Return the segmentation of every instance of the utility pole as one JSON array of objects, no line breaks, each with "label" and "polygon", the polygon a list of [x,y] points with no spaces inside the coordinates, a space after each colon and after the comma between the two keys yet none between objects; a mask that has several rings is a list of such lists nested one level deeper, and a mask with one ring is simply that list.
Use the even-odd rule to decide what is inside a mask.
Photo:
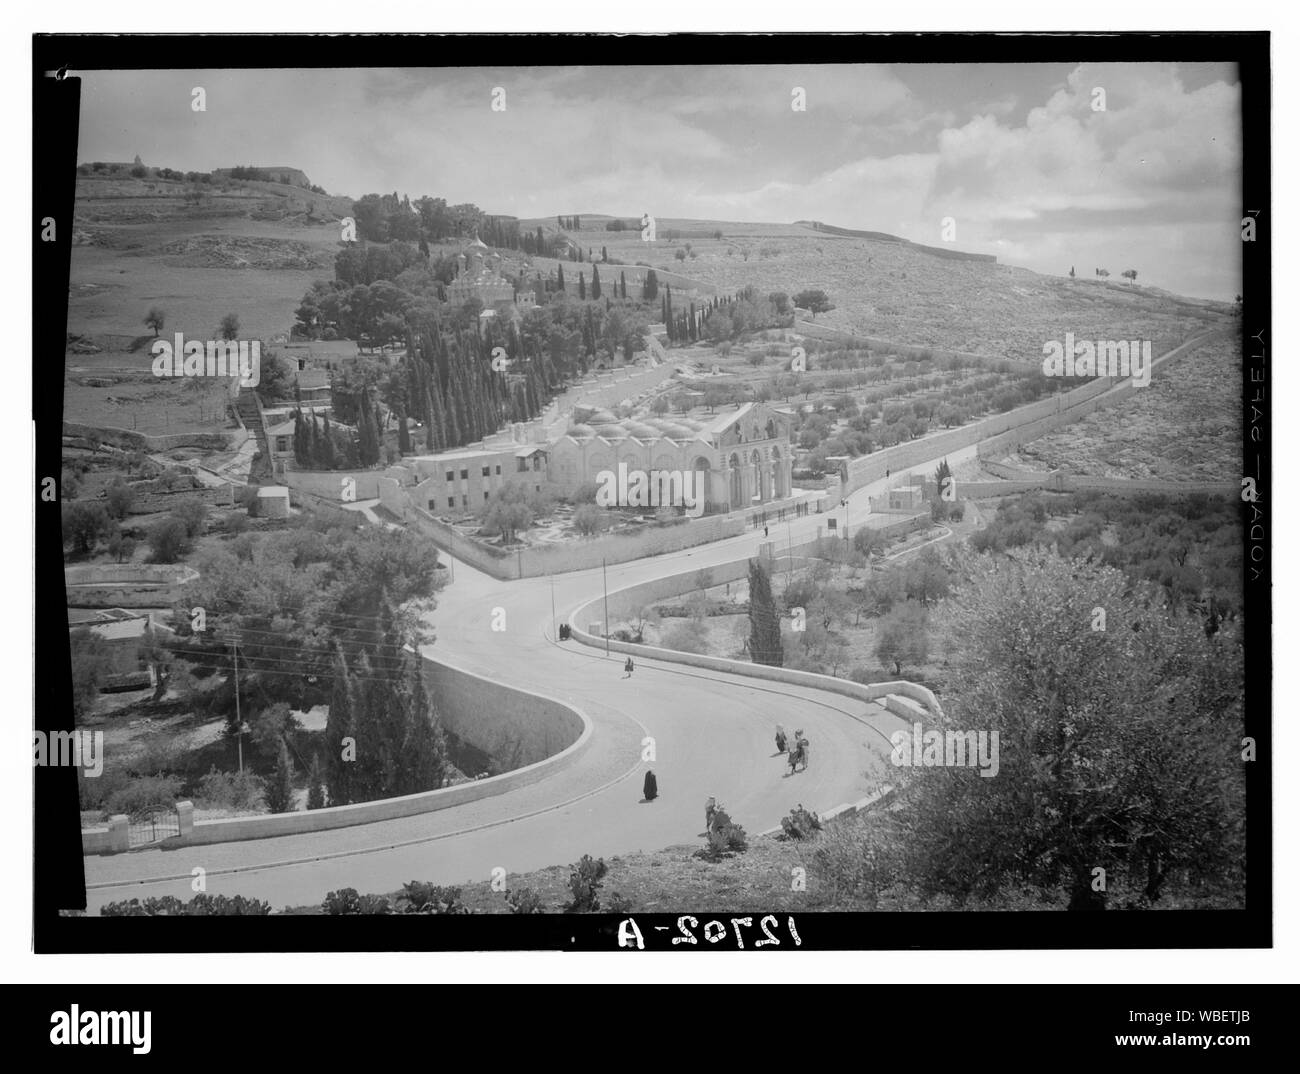
[{"label": "utility pole", "polygon": [[234,685],[238,750],[239,772],[243,774],[242,738],[244,727],[241,714],[240,705],[238,655],[238,646],[241,639],[240,631],[230,631],[228,636],[231,643],[234,661]]},{"label": "utility pole", "polygon": [[602,557],[602,576],[604,591],[604,630],[606,642],[606,654],[610,656],[610,628],[608,608],[608,597],[606,564],[606,560]]},{"label": "utility pole", "polygon": [[550,576],[551,604],[552,604],[552,627],[553,635],[558,635],[558,630],[555,600],[554,576],[552,572]]}]

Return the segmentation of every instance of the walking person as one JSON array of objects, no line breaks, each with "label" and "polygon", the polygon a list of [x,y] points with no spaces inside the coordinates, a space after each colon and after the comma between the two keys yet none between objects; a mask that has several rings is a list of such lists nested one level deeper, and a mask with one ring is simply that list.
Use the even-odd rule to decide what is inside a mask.
[{"label": "walking person", "polygon": [[658,797],[657,780],[652,770],[647,770],[644,781],[643,788],[643,797],[645,801],[649,802],[654,800]]},{"label": "walking person", "polygon": [[634,664],[632,658],[629,656],[625,664],[625,678],[630,678],[634,670]]}]

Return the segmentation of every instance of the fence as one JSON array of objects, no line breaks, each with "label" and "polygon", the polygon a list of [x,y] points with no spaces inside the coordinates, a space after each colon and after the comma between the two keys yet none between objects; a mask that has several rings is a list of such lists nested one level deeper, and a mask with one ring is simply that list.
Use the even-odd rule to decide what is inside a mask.
[{"label": "fence", "polygon": [[174,809],[151,813],[131,820],[128,825],[128,846],[132,848],[156,843],[180,835],[180,824],[178,812]]}]

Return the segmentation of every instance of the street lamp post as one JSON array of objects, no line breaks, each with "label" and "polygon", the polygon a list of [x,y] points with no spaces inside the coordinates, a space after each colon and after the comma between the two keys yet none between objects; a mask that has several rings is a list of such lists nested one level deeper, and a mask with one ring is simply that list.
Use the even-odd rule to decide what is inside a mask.
[{"label": "street lamp post", "polygon": [[602,577],[604,592],[604,630],[606,642],[606,654],[610,656],[610,628],[608,608],[608,597],[606,564],[606,560],[602,557]]}]

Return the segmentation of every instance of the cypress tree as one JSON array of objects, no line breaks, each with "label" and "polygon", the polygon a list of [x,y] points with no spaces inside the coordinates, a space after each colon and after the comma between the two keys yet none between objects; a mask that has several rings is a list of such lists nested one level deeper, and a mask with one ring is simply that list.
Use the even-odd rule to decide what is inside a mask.
[{"label": "cypress tree", "polygon": [[581,271],[580,273],[579,280],[579,296],[581,300],[586,300],[586,289],[584,275]]},{"label": "cypress tree", "polygon": [[293,805],[292,764],[286,744],[281,739],[275,767],[267,787],[265,797],[268,810],[274,814],[292,811]]},{"label": "cypress tree", "polygon": [[412,447],[410,434],[407,422],[407,417],[404,411],[399,416],[398,439],[399,453],[404,456],[412,455]]},{"label": "cypress tree", "polygon": [[355,737],[351,703],[352,690],[351,676],[341,649],[337,647],[333,668],[333,684],[325,734],[327,754],[326,775],[330,802],[337,806],[353,802],[353,762],[345,756],[344,737]]},{"label": "cypress tree", "polygon": [[399,770],[395,794],[409,794],[441,788],[445,780],[448,764],[447,740],[432,704],[427,695],[421,671],[422,658],[417,656],[414,660],[406,707],[405,734],[401,750],[402,765]]},{"label": "cypress tree", "polygon": [[750,653],[752,662],[780,667],[783,663],[783,649],[780,630],[780,623],[767,572],[758,559],[751,559],[749,563],[749,593]]},{"label": "cypress tree", "polygon": [[599,300],[601,296],[601,289],[598,265],[593,265],[593,276],[591,288],[591,295],[594,300]]},{"label": "cypress tree", "polygon": [[313,754],[312,762],[309,769],[308,778],[307,810],[317,809],[326,807],[326,796],[323,773],[318,754]]},{"label": "cypress tree", "polygon": [[621,293],[621,298],[626,301],[627,297],[627,285],[625,272],[620,272],[620,285],[619,289]]},{"label": "cypress tree", "polygon": [[562,262],[558,267],[557,280],[557,292],[566,292],[565,281]]}]

